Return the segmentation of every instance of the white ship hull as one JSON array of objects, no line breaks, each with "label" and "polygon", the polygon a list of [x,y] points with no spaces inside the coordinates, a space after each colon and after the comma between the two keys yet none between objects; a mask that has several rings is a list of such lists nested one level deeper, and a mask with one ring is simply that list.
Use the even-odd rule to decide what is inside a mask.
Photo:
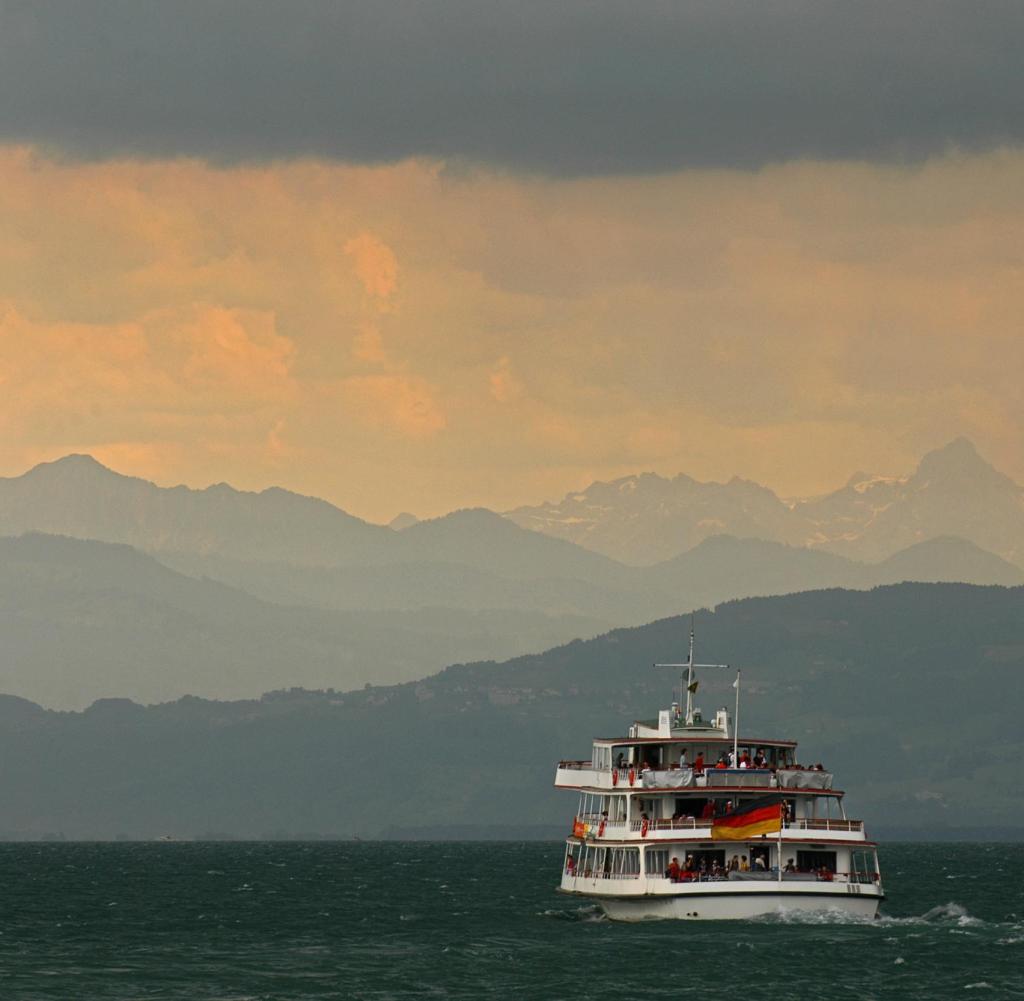
[{"label": "white ship hull", "polygon": [[877,915],[880,900],[877,896],[832,894],[801,894],[786,892],[745,893],[738,893],[632,898],[600,898],[596,901],[610,919],[629,922],[662,919],[718,920],[740,920],[791,913],[831,913],[870,920]]},{"label": "white ship hull", "polygon": [[884,895],[877,884],[852,884],[844,882],[788,881],[765,880],[752,882],[731,880],[678,884],[655,878],[635,881],[575,878],[566,873],[559,888],[562,893],[594,900],[612,920],[635,921],[654,919],[694,919],[698,920],[745,919],[783,913],[803,912],[834,913],[869,919],[875,917]]}]

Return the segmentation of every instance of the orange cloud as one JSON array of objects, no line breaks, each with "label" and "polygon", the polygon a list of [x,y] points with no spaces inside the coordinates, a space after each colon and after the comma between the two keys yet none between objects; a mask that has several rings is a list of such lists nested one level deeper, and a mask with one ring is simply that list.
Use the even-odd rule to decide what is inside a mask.
[{"label": "orange cloud", "polygon": [[345,243],[345,252],[353,257],[355,271],[367,294],[377,300],[387,300],[395,293],[397,286],[398,266],[394,252],[383,242],[368,232],[362,232]]},{"label": "orange cloud", "polygon": [[507,356],[502,356],[488,378],[491,396],[499,403],[507,403],[513,401],[523,393],[524,387],[522,383],[513,373],[511,363]]},{"label": "orange cloud", "polygon": [[352,347],[352,354],[356,360],[373,364],[386,364],[390,360],[384,345],[380,331],[375,325],[365,324],[354,337]]},{"label": "orange cloud", "polygon": [[860,164],[793,163],[756,172],[696,171],[656,176],[555,180],[478,171],[457,173],[426,161],[368,168],[312,161],[216,169],[195,161],[58,162],[30,150],[0,147],[0,472],[18,473],[29,456],[100,450],[149,475],[163,463],[170,482],[283,483],[325,496],[363,516],[383,519],[403,508],[435,514],[469,502],[504,508],[641,468],[720,479],[747,474],[790,494],[828,490],[855,468],[901,473],[923,450],[965,433],[998,465],[1024,480],[1024,412],[1020,406],[1022,274],[1024,152],[944,157],[911,169]]},{"label": "orange cloud", "polygon": [[341,393],[349,411],[368,426],[388,429],[411,438],[428,438],[443,430],[447,422],[444,412],[436,396],[436,389],[421,379],[402,376],[364,376],[345,380],[341,387]]},{"label": "orange cloud", "polygon": [[168,325],[167,336],[182,351],[181,372],[183,379],[194,387],[209,387],[229,398],[257,394],[263,399],[279,395],[290,388],[291,368],[295,351],[293,343],[276,333],[274,316],[250,311],[211,306],[196,309],[185,323],[173,319]]},{"label": "orange cloud", "polygon": [[52,457],[68,451],[90,451],[102,460],[149,476],[186,466],[204,451],[223,454],[230,439],[240,454],[256,449],[274,410],[287,404],[295,388],[291,371],[295,346],[275,332],[272,315],[200,305],[179,311],[155,310],[130,323],[96,324],[40,321],[30,318],[8,303],[0,307],[0,353],[4,391],[0,396],[0,421],[7,430],[9,454]]}]

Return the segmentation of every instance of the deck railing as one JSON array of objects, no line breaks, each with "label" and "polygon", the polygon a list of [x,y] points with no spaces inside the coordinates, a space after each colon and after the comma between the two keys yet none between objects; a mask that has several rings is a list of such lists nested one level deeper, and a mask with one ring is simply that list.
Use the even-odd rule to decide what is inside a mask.
[{"label": "deck railing", "polygon": [[[862,872],[837,872],[828,876],[807,872],[787,873],[783,872],[782,882],[820,882],[849,883],[865,885],[871,885],[880,881],[879,874]],[[572,878],[622,880],[636,880],[641,878],[641,873],[617,873],[591,869],[577,869],[565,872]],[[720,875],[716,876],[705,873],[694,873],[690,879],[682,879],[673,881],[682,884],[688,883],[730,882],[728,875]],[[778,872],[773,870],[764,872],[764,882],[778,881]],[[646,878],[661,879],[667,882],[674,882],[662,874],[647,873]]]},{"label": "deck railing", "polygon": [[[574,817],[574,830],[578,824],[587,827],[586,833],[591,836],[621,835],[627,830],[633,833],[640,833],[645,822],[640,818],[629,821],[604,818],[601,814],[589,813]],[[851,833],[864,831],[863,821],[842,819],[798,819],[785,823],[783,833],[794,831],[821,831]],[[651,819],[647,821],[647,832],[709,830],[713,824],[710,818],[684,817],[668,819]]]},{"label": "deck railing", "polygon": [[[838,872],[827,875],[808,871],[798,871],[796,872],[782,872],[782,882],[824,882],[872,884],[881,880],[879,874],[862,872]],[[706,873],[693,873],[690,879],[679,879],[674,882],[725,882],[730,881],[729,875],[713,875]],[[755,881],[769,882],[778,880],[778,870],[764,870],[758,874],[761,878]],[[649,878],[658,878],[658,874],[649,874]],[[664,881],[672,881],[669,877],[662,875]],[[749,880],[737,879],[736,882],[745,882]]]}]

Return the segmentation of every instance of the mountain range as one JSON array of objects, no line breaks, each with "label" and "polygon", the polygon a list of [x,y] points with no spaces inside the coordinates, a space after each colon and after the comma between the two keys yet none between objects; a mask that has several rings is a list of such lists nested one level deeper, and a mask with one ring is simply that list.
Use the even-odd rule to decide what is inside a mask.
[{"label": "mountain range", "polygon": [[[30,531],[125,543],[153,553],[184,553],[261,563],[285,563],[303,566],[383,566],[427,562],[456,562],[515,578],[572,575],[600,583],[616,573],[609,561],[640,566],[664,562],[719,534],[758,539],[835,553],[863,562],[877,562],[915,544],[939,537],[960,537],[1015,564],[1024,563],[1024,488],[986,462],[968,440],[961,438],[925,455],[914,472],[898,479],[855,473],[843,488],[816,499],[785,502],[768,488],[737,477],[724,483],[703,483],[681,474],[670,480],[649,472],[591,486],[560,501],[507,511],[503,517],[482,509],[464,510],[424,522],[404,513],[387,526],[369,524],[324,501],[273,487],[258,493],[240,491],[222,483],[203,489],[163,488],[142,479],[118,474],[88,456],[74,455],[37,466],[18,477],[0,478],[0,535],[15,535]],[[533,534],[514,532],[509,521]]]},{"label": "mountain range", "polygon": [[[275,488],[254,495],[222,484],[202,490],[164,487],[113,472],[87,456],[71,456],[0,482],[0,615],[5,629],[5,651],[0,657],[0,690],[59,708],[78,708],[101,696],[124,696],[150,703],[189,694],[213,698],[239,698],[287,685],[341,688],[414,680],[456,662],[505,658],[735,598],[833,587],[864,588],[907,580],[1016,585],[1024,581],[1019,567],[963,538],[937,535],[868,564],[825,549],[718,534],[708,535],[679,555],[645,567],[632,566],[577,544],[527,529],[489,510],[467,510],[394,529],[364,522],[324,502]],[[980,462],[970,445],[956,443],[923,459],[912,494],[970,492],[970,464]],[[978,481],[1002,497],[1009,481],[993,470]],[[749,484],[751,497],[771,493]]]},{"label": "mountain range", "polygon": [[[235,703],[189,697],[148,708],[124,699],[100,700],[83,712],[53,712],[20,698],[0,697],[0,837],[301,836],[523,836],[529,829],[553,837],[568,830],[575,799],[552,788],[553,767],[560,758],[588,758],[592,737],[620,734],[635,718],[648,718],[672,699],[677,676],[650,667],[683,651],[690,619],[675,617],[507,661],[454,666],[420,681],[348,692],[289,690]],[[699,659],[743,665],[743,733],[800,740],[802,761],[823,761],[849,795],[849,815],[866,819],[870,834],[890,837],[912,828],[932,836],[1019,837],[1024,827],[1024,804],[1012,776],[1024,751],[1020,719],[1024,711],[1024,588],[904,584],[864,591],[831,590],[729,602],[695,615]],[[732,702],[731,674],[702,676],[697,702],[707,711]]]},{"label": "mountain range", "polygon": [[567,494],[560,502],[515,508],[506,515],[522,527],[570,541],[623,562],[644,565],[682,553],[711,535],[729,534],[824,550],[873,563],[913,544],[941,536],[959,536],[1018,565],[1024,562],[1024,489],[985,461],[969,441],[961,438],[925,455],[914,472],[898,478],[855,473],[844,487],[823,497],[786,503],[769,489],[738,477],[724,483],[701,483],[683,474],[669,480],[651,472],[593,484],[582,492]]}]

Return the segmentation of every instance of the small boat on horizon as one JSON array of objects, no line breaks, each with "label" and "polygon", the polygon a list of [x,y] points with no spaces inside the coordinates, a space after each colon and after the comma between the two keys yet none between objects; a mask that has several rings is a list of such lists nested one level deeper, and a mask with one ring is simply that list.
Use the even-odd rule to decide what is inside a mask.
[{"label": "small boat on horizon", "polygon": [[654,720],[634,721],[625,736],[594,739],[591,760],[559,762],[554,785],[579,793],[578,807],[566,845],[559,892],[596,901],[609,918],[626,921],[660,918],[689,919],[743,919],[787,911],[835,911],[866,918],[875,917],[884,896],[875,843],[867,839],[863,821],[847,817],[843,792],[833,788],[833,774],[821,765],[802,767],[796,757],[797,741],[741,737],[736,726],[739,710],[740,672],[736,671],[736,715],[721,707],[709,720],[693,704],[698,685],[695,670],[730,667],[694,664],[692,627],[688,662],[655,666],[681,668],[680,698]]}]

